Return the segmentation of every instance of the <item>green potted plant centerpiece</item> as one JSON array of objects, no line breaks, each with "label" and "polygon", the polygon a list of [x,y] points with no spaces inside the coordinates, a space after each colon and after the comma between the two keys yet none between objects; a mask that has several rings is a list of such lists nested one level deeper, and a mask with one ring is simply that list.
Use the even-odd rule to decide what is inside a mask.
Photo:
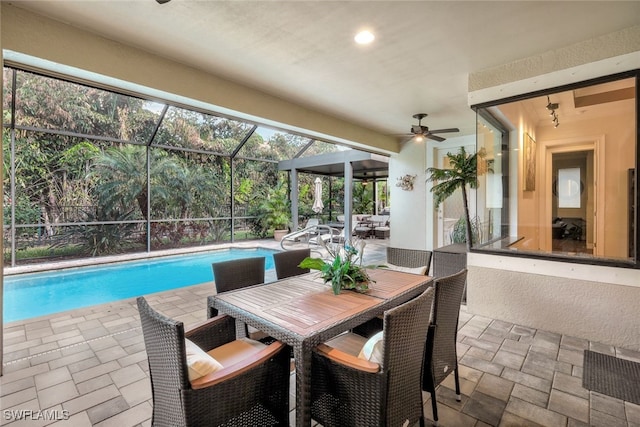
[{"label": "green potted plant centerpiece", "polygon": [[299,267],[320,271],[321,275],[325,283],[330,283],[334,294],[339,295],[342,289],[353,290],[360,292],[366,292],[369,288],[369,284],[374,282],[369,276],[366,269],[379,267],[374,265],[366,266],[362,266],[362,258],[365,242],[360,240],[353,243],[348,241],[343,244],[326,243],[321,239],[319,239],[320,243],[327,251],[330,257],[326,260],[319,258],[306,257],[299,265]]}]

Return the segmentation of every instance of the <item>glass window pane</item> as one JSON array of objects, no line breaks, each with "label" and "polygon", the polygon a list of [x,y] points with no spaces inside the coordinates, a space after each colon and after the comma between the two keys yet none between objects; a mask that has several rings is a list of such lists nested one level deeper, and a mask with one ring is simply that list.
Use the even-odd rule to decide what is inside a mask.
[{"label": "glass window pane", "polygon": [[567,169],[558,169],[558,176],[557,184],[558,208],[581,208],[580,199],[581,191],[580,168],[569,168]]},{"label": "glass window pane", "polygon": [[172,106],[168,108],[167,112],[152,144],[159,146],[179,147],[225,154],[231,154],[244,138],[252,126],[246,123],[189,110]]},{"label": "glass window pane", "polygon": [[[500,104],[479,110],[477,141],[479,149],[486,150],[484,178],[479,169],[478,212],[484,212],[483,224],[489,224],[491,238],[483,244],[486,248],[524,251],[568,258],[576,257],[634,261],[635,252],[634,227],[638,220],[638,212],[634,205],[633,189],[636,184],[633,172],[637,155],[637,119],[636,78],[632,77],[566,90],[560,90],[541,96]],[[501,143],[487,132],[489,121],[504,130],[505,140],[500,161],[496,152]],[[514,209],[505,215],[505,207]],[[499,196],[502,190],[502,205]]]},{"label": "glass window pane", "polygon": [[508,184],[504,182],[504,175],[503,154],[509,154],[503,152],[502,146],[503,134],[501,130],[482,117],[478,117],[477,138],[479,150],[479,154],[477,162],[479,186],[477,192],[477,202],[479,207],[484,205],[484,209],[477,209],[478,219],[482,228],[479,234],[481,243],[494,241],[506,236],[501,225],[502,217],[507,213],[507,207],[504,202],[504,193]]}]

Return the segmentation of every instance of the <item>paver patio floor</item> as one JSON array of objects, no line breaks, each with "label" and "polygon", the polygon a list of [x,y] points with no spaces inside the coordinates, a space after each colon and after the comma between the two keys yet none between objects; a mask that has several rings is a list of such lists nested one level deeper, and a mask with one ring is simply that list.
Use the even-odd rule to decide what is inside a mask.
[{"label": "paver patio floor", "polygon": [[[21,426],[150,426],[152,404],[145,349],[134,298],[8,324],[4,328],[4,374],[0,379],[0,404],[3,414],[0,425]],[[470,314],[464,306],[461,310],[458,340],[462,396],[462,402],[456,402],[452,374],[437,390],[441,426],[629,426],[640,427],[640,406],[586,390],[582,386],[583,349],[589,349],[640,362],[640,353]],[[148,295],[147,299],[153,307],[171,317],[182,320],[187,326],[206,319],[206,297],[212,293],[212,283]],[[28,410],[61,416],[68,414],[68,420],[16,420],[11,412]],[[367,263],[384,260],[385,240],[373,241],[366,248]],[[431,405],[428,394],[424,394],[426,418],[431,418]],[[268,272],[267,281],[275,280],[274,272]],[[292,380],[291,408],[295,402]]]}]

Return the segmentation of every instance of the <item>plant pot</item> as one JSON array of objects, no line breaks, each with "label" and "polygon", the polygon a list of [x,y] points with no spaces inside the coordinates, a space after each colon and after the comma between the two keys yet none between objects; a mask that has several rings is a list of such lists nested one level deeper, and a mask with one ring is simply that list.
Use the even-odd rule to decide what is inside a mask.
[{"label": "plant pot", "polygon": [[277,241],[281,241],[289,232],[289,231],[285,229],[283,230],[274,230],[274,239]]}]

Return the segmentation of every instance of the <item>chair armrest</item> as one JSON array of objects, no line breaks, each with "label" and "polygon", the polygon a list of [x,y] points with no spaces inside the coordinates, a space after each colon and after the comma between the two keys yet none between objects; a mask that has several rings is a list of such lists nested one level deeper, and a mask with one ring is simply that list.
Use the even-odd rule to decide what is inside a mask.
[{"label": "chair armrest", "polygon": [[185,330],[185,337],[192,341],[202,349],[208,351],[235,340],[236,336],[235,319],[227,315],[222,314],[192,326],[187,330]]},{"label": "chair armrest", "polygon": [[192,389],[203,389],[237,377],[264,363],[285,349],[286,345],[279,341],[275,341],[251,357],[245,359],[237,363],[197,379],[191,382]]},{"label": "chair armrest", "polygon": [[316,352],[325,357],[339,364],[368,373],[378,373],[380,370],[380,364],[365,360],[349,354],[325,344],[319,344],[316,348]]}]

